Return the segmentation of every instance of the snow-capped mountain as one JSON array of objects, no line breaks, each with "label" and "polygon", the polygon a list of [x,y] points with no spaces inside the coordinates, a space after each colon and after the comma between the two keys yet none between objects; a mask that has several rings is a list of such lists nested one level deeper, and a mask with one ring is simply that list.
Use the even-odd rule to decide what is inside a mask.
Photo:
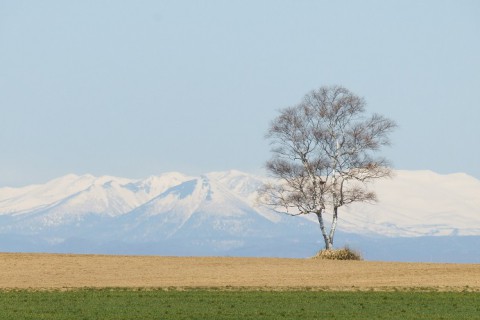
[{"label": "snow-capped mountain", "polygon": [[[257,190],[267,179],[232,170],[227,172],[212,172],[196,178],[179,173],[168,173],[139,180],[105,176],[100,177],[69,175],[39,185],[0,189],[0,251],[56,251],[112,253],[147,253],[181,255],[225,255],[309,256],[322,246],[322,238],[315,217],[293,217],[279,214],[257,203]],[[464,174],[441,175],[428,171],[396,171],[395,178],[376,182],[370,187],[378,193],[379,204],[357,204],[340,209],[337,242],[359,245],[382,239],[383,243],[402,237],[415,237],[419,240],[426,236],[464,236],[480,237],[480,181]]]},{"label": "snow-capped mountain", "polygon": [[356,233],[372,233],[381,235],[406,237],[417,236],[446,236],[451,235],[474,236],[480,235],[480,181],[465,174],[440,175],[430,171],[396,171],[396,175],[391,179],[377,181],[373,187],[380,201],[375,205],[359,204],[344,209],[343,222],[345,230]]}]

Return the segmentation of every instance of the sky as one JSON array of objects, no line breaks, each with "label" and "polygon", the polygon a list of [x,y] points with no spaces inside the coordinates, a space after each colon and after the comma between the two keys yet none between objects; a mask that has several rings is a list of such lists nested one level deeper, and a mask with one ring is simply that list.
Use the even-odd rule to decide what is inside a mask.
[{"label": "sky", "polygon": [[296,104],[310,91],[325,85],[342,85],[366,100],[368,113],[379,113],[396,121],[399,127],[392,135],[392,146],[381,151],[397,170],[431,170],[443,174],[463,172],[480,179],[480,0],[391,1],[253,0],[212,1],[140,1],[102,0],[70,1],[0,0],[0,186],[16,187],[43,182],[70,173],[141,178],[175,170],[192,175],[235,169],[256,174],[264,174],[264,164],[270,157],[270,148],[264,134],[280,109]]}]

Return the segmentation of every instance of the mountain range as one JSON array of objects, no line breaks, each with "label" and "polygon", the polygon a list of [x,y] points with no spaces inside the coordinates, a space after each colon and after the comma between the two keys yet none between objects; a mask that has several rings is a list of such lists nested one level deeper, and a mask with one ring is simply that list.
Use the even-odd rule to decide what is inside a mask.
[{"label": "mountain range", "polygon": [[[130,179],[107,176],[78,175],[70,174],[45,183],[17,188],[0,188],[0,251],[126,254],[259,256],[306,257],[314,255],[324,244],[315,216],[290,217],[257,203],[258,188],[270,179],[232,170],[225,172],[213,172],[198,177],[173,172],[141,179]],[[378,194],[379,202],[375,204],[356,204],[340,209],[336,246],[347,245],[361,252],[366,259],[375,260],[463,262],[480,262],[480,181],[465,174],[442,175],[429,171],[395,171],[394,178],[376,181],[371,187]]]}]

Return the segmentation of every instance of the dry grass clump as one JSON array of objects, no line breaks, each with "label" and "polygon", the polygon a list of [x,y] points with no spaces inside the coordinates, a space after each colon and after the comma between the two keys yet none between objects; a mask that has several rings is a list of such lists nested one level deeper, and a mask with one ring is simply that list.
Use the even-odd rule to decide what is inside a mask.
[{"label": "dry grass clump", "polygon": [[343,247],[345,248],[337,249],[328,249],[330,250],[324,249],[319,251],[313,258],[314,259],[318,259],[339,260],[362,260],[362,259],[361,255],[357,252],[347,247]]}]

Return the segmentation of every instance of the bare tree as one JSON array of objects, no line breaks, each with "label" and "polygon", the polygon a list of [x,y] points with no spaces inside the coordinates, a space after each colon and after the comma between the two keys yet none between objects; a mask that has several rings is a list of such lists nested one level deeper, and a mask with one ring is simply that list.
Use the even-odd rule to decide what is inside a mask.
[{"label": "bare tree", "polygon": [[[365,101],[342,86],[331,86],[312,91],[298,105],[280,110],[280,115],[272,121],[267,136],[272,146],[272,159],[266,163],[267,171],[281,183],[265,184],[260,193],[262,202],[272,206],[278,211],[291,215],[316,214],[327,250],[332,248],[338,217],[338,208],[356,202],[376,202],[376,194],[368,190],[367,185],[372,180],[390,176],[391,172],[387,161],[383,158],[374,155],[382,146],[389,145],[389,135],[396,126],[395,122],[377,114],[366,117],[365,112]],[[325,227],[324,214],[331,214],[332,219],[329,232]]]}]

